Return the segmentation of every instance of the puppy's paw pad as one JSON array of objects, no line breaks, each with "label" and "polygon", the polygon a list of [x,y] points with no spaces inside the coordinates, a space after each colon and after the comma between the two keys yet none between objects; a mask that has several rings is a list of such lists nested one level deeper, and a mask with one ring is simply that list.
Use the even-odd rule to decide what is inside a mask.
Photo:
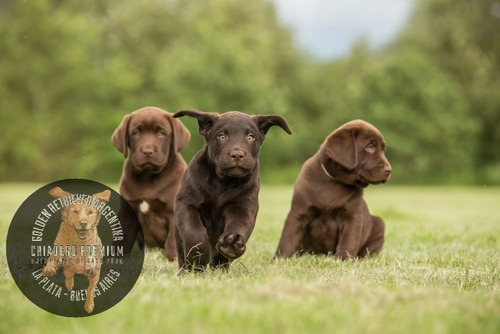
[{"label": "puppy's paw pad", "polygon": [[246,245],[244,239],[241,235],[237,234],[227,234],[220,237],[216,246],[217,251],[218,251],[227,258],[231,260],[235,259],[243,255],[246,249]]}]

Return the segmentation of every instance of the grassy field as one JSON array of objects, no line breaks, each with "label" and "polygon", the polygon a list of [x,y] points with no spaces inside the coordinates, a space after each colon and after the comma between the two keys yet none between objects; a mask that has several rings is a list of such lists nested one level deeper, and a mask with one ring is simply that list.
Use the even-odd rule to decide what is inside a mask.
[{"label": "grassy field", "polygon": [[500,333],[500,189],[483,187],[472,188],[371,186],[364,194],[372,213],[382,216],[386,223],[386,243],[381,254],[371,259],[357,261],[341,262],[329,257],[306,256],[289,260],[272,261],[292,194],[292,186],[263,186],[260,195],[261,208],[256,226],[244,256],[233,264],[229,272],[213,271],[200,275],[176,276],[176,265],[164,261],[160,252],[152,251],[147,254],[142,274],[131,293],[116,306],[100,314],[85,318],[66,318],[53,315],[37,307],[24,297],[10,276],[5,255],[5,241],[9,224],[16,210],[27,196],[39,187],[34,184],[0,184],[0,234],[2,245],[0,249],[0,333],[233,333]]}]

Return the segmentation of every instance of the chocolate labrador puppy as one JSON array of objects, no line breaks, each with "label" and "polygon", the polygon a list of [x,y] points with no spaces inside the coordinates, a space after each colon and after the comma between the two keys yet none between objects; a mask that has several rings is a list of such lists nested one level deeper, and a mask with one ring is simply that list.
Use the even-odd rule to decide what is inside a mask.
[{"label": "chocolate labrador puppy", "polygon": [[175,241],[175,234],[174,199],[180,185],[181,176],[186,168],[186,164],[179,152],[189,143],[190,133],[179,120],[173,118],[173,115],[157,107],[145,107],[126,115],[114,132],[112,139],[113,144],[126,158],[124,165],[119,187],[120,193],[128,202],[137,215],[142,226],[142,230],[137,226],[136,219],[130,219],[134,214],[127,205],[122,205],[118,216],[126,232],[124,243],[125,252],[129,252],[137,237],[142,248],[145,244],[148,248],[157,247],[164,249],[165,256],[170,261],[174,261],[177,256]]},{"label": "chocolate labrador puppy", "polygon": [[246,244],[253,230],[258,210],[258,194],[260,186],[258,158],[260,147],[269,129],[273,126],[278,126],[291,135],[290,129],[284,118],[277,115],[262,115],[250,116],[243,113],[234,111],[221,114],[204,112],[194,109],[178,111],[173,117],[190,116],[197,119],[200,133],[205,138],[206,146],[194,156],[183,176],[181,186],[177,195],[175,204],[176,218],[176,235],[179,269],[189,271],[193,270],[203,271],[207,266],[227,268],[232,261],[242,256],[246,249]]},{"label": "chocolate labrador puppy", "polygon": [[384,223],[380,217],[370,215],[363,194],[363,189],[370,184],[386,183],[389,179],[392,169],[385,155],[386,144],[382,135],[374,126],[361,120],[355,120],[345,124],[328,136],[318,152],[305,162],[296,182],[290,211],[285,222],[278,248],[275,257],[287,258],[300,253],[331,254],[342,260],[359,257],[380,252],[384,242]]}]

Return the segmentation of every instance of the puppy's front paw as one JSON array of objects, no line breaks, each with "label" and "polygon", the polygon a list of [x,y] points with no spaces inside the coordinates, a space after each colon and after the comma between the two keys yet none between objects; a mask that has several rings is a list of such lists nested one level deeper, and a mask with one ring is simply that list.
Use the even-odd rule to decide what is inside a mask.
[{"label": "puppy's front paw", "polygon": [[233,260],[243,255],[246,249],[245,239],[239,234],[223,234],[219,239],[216,247],[217,251],[227,258]]},{"label": "puppy's front paw", "polygon": [[46,265],[43,269],[42,271],[43,275],[48,277],[52,276],[56,273],[57,269],[57,268],[53,267],[55,266]]},{"label": "puppy's front paw", "polygon": [[84,307],[87,313],[92,313],[95,304],[94,303],[94,299],[92,298],[87,298],[86,303],[85,301]]},{"label": "puppy's front paw", "polygon": [[350,251],[345,249],[337,249],[335,255],[337,258],[343,261],[356,259],[356,256],[354,251]]}]

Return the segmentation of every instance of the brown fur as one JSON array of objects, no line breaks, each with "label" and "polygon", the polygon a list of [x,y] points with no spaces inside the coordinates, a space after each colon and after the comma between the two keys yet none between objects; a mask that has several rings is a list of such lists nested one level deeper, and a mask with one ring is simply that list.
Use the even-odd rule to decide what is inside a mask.
[{"label": "brown fur", "polygon": [[291,133],[285,119],[277,115],[261,115],[251,116],[238,112],[228,112],[220,115],[215,113],[206,113],[196,110],[183,110],[176,113],[173,117],[188,116],[197,118],[200,134],[204,136],[207,145],[194,156],[183,176],[181,187],[176,198],[176,238],[179,256],[178,258],[179,268],[185,270],[204,270],[207,266],[227,268],[232,261],[242,256],[246,249],[246,244],[253,230],[258,210],[258,194],[260,186],[258,154],[262,143],[269,129],[273,126],[279,126],[287,132]]},{"label": "brown fur", "polygon": [[[187,165],[179,152],[188,145],[190,138],[190,133],[179,120],[173,118],[171,114],[161,109],[154,107],[145,107],[126,115],[112,136],[112,141],[117,150],[123,153],[126,158],[124,165],[119,187],[121,195],[128,201],[134,212],[130,212],[128,206],[122,205],[118,216],[127,233],[124,240],[124,250],[127,254],[132,247],[135,240],[138,239],[141,246],[164,248],[165,257],[170,261],[174,261],[177,256],[175,241],[175,226],[174,203],[175,195],[179,189],[181,177]],[[133,216],[135,211],[142,226],[142,236]]]},{"label": "brown fur", "polygon": [[[96,200],[108,202],[110,195],[109,189],[93,195],[91,205],[85,204],[79,204],[74,199],[71,194],[58,187],[49,190],[50,195],[56,198],[65,197],[73,204],[63,207],[61,214],[62,218],[62,222],[58,233],[54,242],[54,246],[75,246],[76,254],[74,255],[59,254],[50,256],[42,271],[45,276],[53,276],[62,265],[65,278],[65,284],[69,292],[74,287],[74,274],[83,274],[90,280],[84,307],[87,313],[91,313],[94,308],[94,295],[97,284],[99,280],[103,255],[99,252],[91,254],[82,253],[81,246],[102,246],[101,240],[98,235],[97,228],[101,214],[92,206]],[[87,261],[75,261],[84,257]]]},{"label": "brown fur", "polygon": [[369,123],[357,119],[345,124],[328,136],[315,155],[305,162],[296,182],[293,195],[291,209],[285,222],[281,237],[275,257],[285,258],[304,253],[333,254],[343,260],[380,252],[384,242],[384,221],[379,217],[370,215],[366,203],[363,198],[363,189],[370,184],[386,183],[389,179],[392,169],[384,154],[386,145],[381,133]]}]

